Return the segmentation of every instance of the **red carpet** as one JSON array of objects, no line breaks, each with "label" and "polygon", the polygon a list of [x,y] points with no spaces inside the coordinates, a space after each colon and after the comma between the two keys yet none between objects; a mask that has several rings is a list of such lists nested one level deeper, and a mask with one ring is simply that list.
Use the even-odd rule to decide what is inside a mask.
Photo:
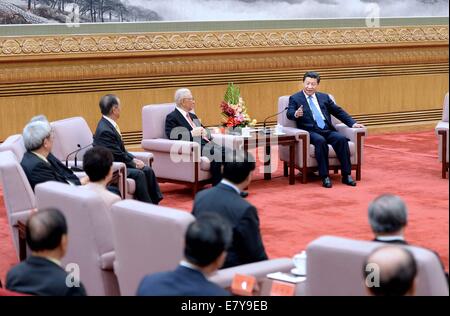
[{"label": "red carpet", "polygon": [[[256,173],[250,188],[248,200],[258,208],[260,217],[263,238],[269,257],[291,256],[305,248],[310,241],[325,234],[361,239],[372,239],[367,219],[367,207],[370,201],[381,193],[391,193],[400,195],[407,202],[409,213],[409,224],[406,231],[406,238],[410,243],[430,248],[438,252],[448,271],[449,233],[449,179],[441,179],[440,165],[437,159],[437,139],[433,131],[416,133],[389,134],[370,136],[366,139],[362,179],[355,188],[340,184],[340,175],[332,175],[333,189],[322,188],[320,180],[312,178],[307,184],[288,185],[287,178],[282,177],[282,166],[280,162],[272,181],[264,181],[260,173]],[[11,243],[2,199],[0,205],[0,276],[3,281],[7,269],[16,262]],[[189,191],[182,186],[162,183],[161,187],[165,195],[162,205],[187,210],[192,209],[192,199]]]}]

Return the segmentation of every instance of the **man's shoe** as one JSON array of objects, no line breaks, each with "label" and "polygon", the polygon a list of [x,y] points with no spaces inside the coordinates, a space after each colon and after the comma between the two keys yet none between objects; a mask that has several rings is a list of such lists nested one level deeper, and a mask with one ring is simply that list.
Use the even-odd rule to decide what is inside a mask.
[{"label": "man's shoe", "polygon": [[343,176],[342,179],[342,183],[346,184],[350,186],[356,186],[356,183],[351,176],[352,175],[346,175],[348,176]]},{"label": "man's shoe", "polygon": [[246,198],[247,197],[249,193],[246,191],[241,191],[240,194],[241,197]]},{"label": "man's shoe", "polygon": [[323,185],[323,187],[327,188],[331,188],[332,187],[332,183],[330,177],[326,177],[322,179]]}]

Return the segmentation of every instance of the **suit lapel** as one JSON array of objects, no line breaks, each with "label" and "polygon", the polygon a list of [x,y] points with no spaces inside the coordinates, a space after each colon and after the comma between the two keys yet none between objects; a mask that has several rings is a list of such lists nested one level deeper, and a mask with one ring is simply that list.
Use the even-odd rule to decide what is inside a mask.
[{"label": "suit lapel", "polygon": [[[183,117],[183,116],[179,110],[175,109],[175,114],[177,118],[179,125],[181,125],[186,128],[190,131],[192,130],[192,129],[191,125],[187,122],[187,119]],[[191,117],[192,119],[192,116]]]},{"label": "suit lapel", "polygon": [[102,118],[102,119],[106,124],[109,128],[111,130],[115,133],[117,140],[122,144],[123,144],[122,137],[118,132],[116,128],[112,125],[112,123],[108,121],[108,120],[103,117]]}]

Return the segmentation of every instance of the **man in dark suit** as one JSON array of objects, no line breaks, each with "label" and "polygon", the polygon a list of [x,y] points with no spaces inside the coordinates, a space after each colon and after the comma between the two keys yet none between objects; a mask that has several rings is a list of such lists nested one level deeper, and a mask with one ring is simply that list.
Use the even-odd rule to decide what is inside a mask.
[{"label": "man in dark suit", "polygon": [[[372,230],[375,235],[373,241],[396,245],[408,245],[408,243],[404,237],[405,229],[407,225],[407,208],[405,202],[398,196],[390,194],[381,195],[371,202],[368,208],[368,212],[369,222]],[[445,267],[439,255],[436,251],[430,249],[430,251],[434,252],[441,263],[443,271],[447,278],[449,277],[448,272],[445,271]]]},{"label": "man in dark suit", "polygon": [[216,186],[210,189],[202,191],[196,195],[192,212],[195,217],[200,216],[206,213],[217,213],[228,221],[231,225],[233,229],[233,241],[228,253],[224,266],[224,268],[265,260],[268,258],[265,251],[260,232],[259,220],[256,208],[239,195],[251,182],[251,174],[255,167],[255,161],[252,155],[242,151],[238,151],[233,153],[227,153],[224,164],[223,177],[222,181]]},{"label": "man in dark suit", "polygon": [[193,112],[195,105],[195,101],[190,90],[182,87],[175,92],[175,97],[176,109],[167,115],[165,123],[165,132],[168,139],[188,141],[196,141],[201,147],[201,155],[208,157],[211,162],[210,167],[213,185],[219,183],[222,177],[221,169],[226,149],[214,143],[211,139],[211,132],[202,125],[198,117]]},{"label": "man in dark suit", "polygon": [[356,182],[351,178],[351,168],[350,153],[348,143],[348,138],[337,132],[331,122],[331,114],[350,127],[357,128],[363,128],[364,126],[358,123],[347,113],[340,107],[334,103],[328,94],[317,92],[317,89],[320,82],[320,75],[315,72],[306,72],[303,77],[303,90],[293,95],[289,98],[289,102],[287,114],[287,118],[296,122],[298,128],[308,131],[310,135],[310,142],[315,146],[315,154],[319,171],[319,176],[322,178],[323,186],[327,188],[332,188],[332,183],[329,174],[328,151],[329,151],[328,144],[331,144],[340,162],[342,179],[342,183],[352,186],[356,186]]},{"label": "man in dark suit", "polygon": [[83,286],[75,275],[68,275],[65,270],[61,267],[61,260],[64,256],[67,250],[68,239],[67,236],[67,224],[64,216],[59,210],[53,209],[45,209],[32,213],[27,221],[26,230],[26,237],[27,243],[33,254],[22,262],[15,266],[8,272],[6,280],[6,288],[9,290],[22,293],[45,296],[85,296],[86,292]]},{"label": "man in dark suit", "polygon": [[116,162],[122,162],[126,164],[127,168],[127,177],[134,179],[136,184],[135,195],[137,200],[149,203],[158,204],[163,198],[157,179],[151,167],[145,166],[144,162],[136,158],[126,150],[124,145],[119,127],[116,121],[120,118],[121,106],[119,98],[111,93],[102,97],[99,104],[102,115],[95,132],[93,146],[102,146],[109,149],[112,153]]},{"label": "man in dark suit", "polygon": [[48,181],[53,181],[62,182],[74,185],[86,184],[89,180],[87,176],[80,179],[68,168],[63,164],[51,153],[53,142],[53,137],[50,124],[45,120],[36,120],[31,122],[26,125],[23,131],[23,139],[25,147],[27,151],[22,158],[21,165],[33,190],[37,184]]},{"label": "man in dark suit", "polygon": [[226,254],[226,250],[231,242],[232,234],[230,226],[221,218],[215,214],[207,214],[207,215],[197,218],[195,222],[191,223],[186,230],[184,256],[185,258],[174,271],[158,273],[144,277],[139,286],[137,292],[137,296],[226,296],[230,295],[229,293],[215,284],[207,280],[207,277],[221,267],[224,262]]}]

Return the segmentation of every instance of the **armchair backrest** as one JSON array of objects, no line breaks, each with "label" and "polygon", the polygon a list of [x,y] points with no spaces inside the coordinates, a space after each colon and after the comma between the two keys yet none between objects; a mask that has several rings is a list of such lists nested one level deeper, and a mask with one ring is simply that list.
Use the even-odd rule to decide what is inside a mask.
[{"label": "armchair backrest", "polygon": [[[39,209],[52,207],[60,210],[66,217],[68,228],[68,234],[69,244],[67,253],[63,260],[63,264],[75,263],[78,264],[80,271],[80,278],[86,288],[88,295],[112,295],[111,282],[101,270],[112,270],[112,265],[113,259],[109,258],[114,255],[113,236],[110,211],[106,205],[98,194],[81,186],[71,186],[67,184],[51,181],[37,185],[35,189],[36,195],[37,205]],[[111,267],[106,267],[109,260]]]},{"label": "armchair backrest", "polygon": [[[363,266],[365,258],[376,248],[387,245],[382,243],[365,241],[361,241],[331,236],[323,236],[310,243],[307,247],[307,295],[346,295],[355,296],[367,295],[363,277]],[[423,248],[410,246],[404,246],[412,252],[418,265],[418,273],[416,281],[416,295],[449,295],[447,281],[438,258],[434,253],[429,250]]]},{"label": "armchair backrest", "polygon": [[185,233],[189,224],[194,221],[194,217],[188,212],[131,200],[125,200],[114,204],[112,208],[112,217],[114,232],[114,243],[116,254],[115,270],[119,281],[122,295],[135,295],[139,283],[144,276],[152,273],[170,270],[176,267],[183,256]]},{"label": "armchair backrest", "polygon": [[443,108],[442,121],[445,122],[449,122],[449,92],[447,92],[444,99]]},{"label": "armchair backrest", "polygon": [[0,181],[2,185],[4,201],[7,212],[7,216],[14,244],[18,256],[19,252],[19,245],[17,232],[12,227],[20,220],[25,221],[31,211],[36,208],[36,203],[35,196],[27,178],[15,154],[11,151],[2,151],[0,154]]},{"label": "armchair backrest", "polygon": [[[296,122],[292,120],[289,120],[286,115],[286,111],[282,112],[284,113],[279,114],[277,119],[277,123],[285,127],[291,127],[296,128]],[[286,95],[284,96],[279,97],[278,102],[278,112],[282,111],[288,106],[289,102],[289,97],[291,96]]]},{"label": "armchair backrest", "polygon": [[[52,154],[60,160],[63,161],[67,158],[68,154],[78,149],[78,144],[83,147],[93,143],[93,134],[84,118],[80,117],[73,117],[52,122],[51,124],[54,134]],[[89,148],[89,147],[77,153],[77,156],[81,161],[84,154]],[[73,155],[68,159],[73,160]]]},{"label": "armchair backrest", "polygon": [[175,109],[175,103],[166,103],[160,104],[147,105],[143,107],[142,112],[142,121],[143,135],[143,139],[155,139],[160,138],[167,139],[165,132],[165,124],[166,116]]},{"label": "armchair backrest", "polygon": [[24,145],[23,138],[21,134],[16,134],[8,137],[4,142],[0,144],[0,152],[5,151],[9,151],[13,152],[16,157],[18,162],[20,163],[26,150]]}]

